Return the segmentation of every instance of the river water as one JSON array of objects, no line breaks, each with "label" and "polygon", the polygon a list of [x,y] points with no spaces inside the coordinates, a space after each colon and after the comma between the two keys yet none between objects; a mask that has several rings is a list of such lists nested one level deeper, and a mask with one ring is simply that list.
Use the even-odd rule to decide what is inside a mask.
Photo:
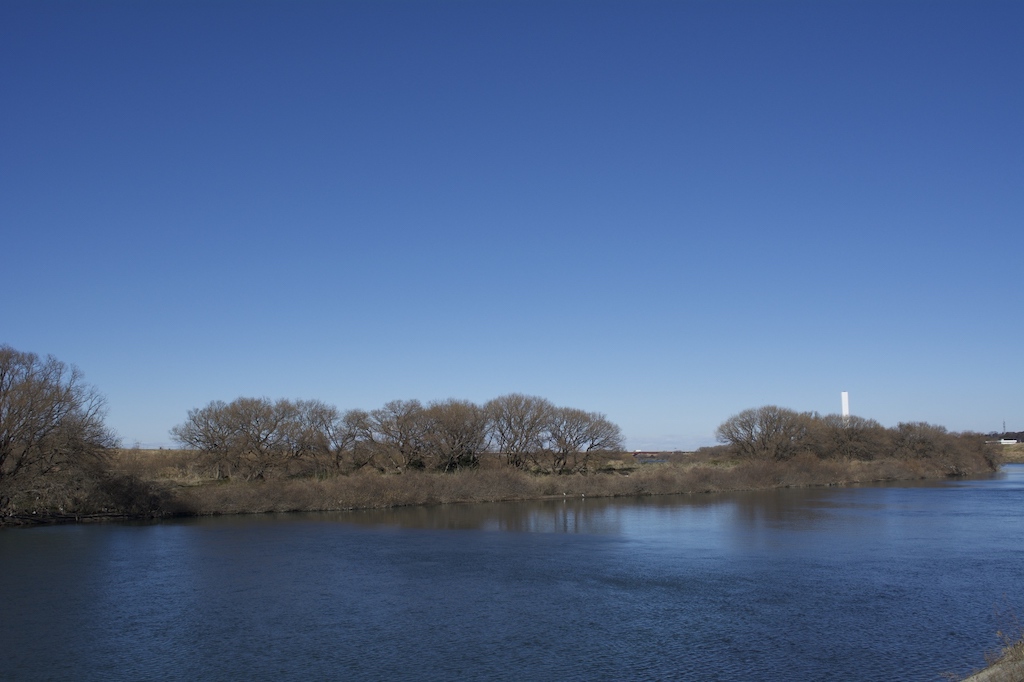
[{"label": "river water", "polygon": [[962,674],[982,665],[1010,611],[1024,616],[1024,465],[1010,465],[994,478],[910,486],[829,488],[619,500],[581,499],[341,513],[229,517],[157,523],[65,526],[0,531],[0,680],[940,680],[944,672]]}]

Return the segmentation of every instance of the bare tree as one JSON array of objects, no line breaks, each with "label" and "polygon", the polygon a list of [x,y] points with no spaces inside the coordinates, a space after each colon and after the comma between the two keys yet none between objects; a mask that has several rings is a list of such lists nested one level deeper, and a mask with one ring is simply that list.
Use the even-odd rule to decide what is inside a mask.
[{"label": "bare tree", "polygon": [[426,408],[417,400],[394,400],[373,411],[351,410],[343,414],[334,407],[317,400],[272,402],[266,398],[239,398],[230,403],[216,400],[201,408],[190,410],[186,421],[170,430],[174,439],[186,447],[201,451],[219,476],[263,478],[282,472],[323,474],[371,467],[385,472],[432,468],[448,471],[479,466],[481,455],[493,445],[512,466],[523,467],[528,463],[557,472],[586,470],[591,452],[622,449],[621,431],[601,414],[556,407],[543,398],[511,394],[492,400],[484,408],[468,401],[453,399],[432,403]]},{"label": "bare tree", "polygon": [[0,347],[0,510],[10,503],[10,495],[37,478],[61,471],[94,467],[100,462],[106,450],[118,445],[118,437],[104,425],[105,401],[95,389],[84,383],[80,371],[50,356],[43,359],[35,354],[20,352],[6,345]]},{"label": "bare tree", "polygon": [[299,457],[310,442],[308,435],[304,444],[299,410],[294,402],[279,399],[276,403],[266,398],[251,398],[241,397],[226,405],[223,401],[213,401],[205,407],[189,411],[187,422],[172,428],[171,435],[179,443],[207,454],[216,468],[218,477],[238,474],[247,479],[260,479],[268,477],[288,463],[289,459]]},{"label": "bare tree", "polygon": [[622,438],[620,429],[603,415],[595,412],[588,412],[575,408],[556,408],[553,413],[549,428],[550,437],[549,450],[552,472],[559,473],[585,471],[588,467],[591,454],[597,451],[616,451],[622,449]]},{"label": "bare tree", "polygon": [[757,459],[787,460],[807,444],[806,435],[812,415],[798,413],[775,405],[745,410],[725,421],[716,431],[717,441],[728,444],[741,456]]},{"label": "bare tree", "polygon": [[837,414],[830,414],[812,419],[809,435],[812,442],[812,447],[819,457],[823,459],[834,458],[850,460],[869,460],[888,455],[892,450],[890,433],[877,421],[856,416],[844,416]]},{"label": "bare tree", "polygon": [[[342,437],[344,441],[344,446],[339,452],[340,456],[347,459],[353,469],[360,469],[367,466],[382,468],[375,463],[376,449],[373,437],[373,423],[369,412],[359,409],[354,409],[346,412],[342,418]],[[338,463],[339,469],[344,460],[339,458]]]},{"label": "bare tree", "polygon": [[318,474],[325,474],[329,470],[336,470],[341,468],[344,455],[350,446],[352,435],[345,427],[343,417],[335,406],[316,400],[299,400],[294,403],[295,411],[294,423],[288,426],[289,437],[293,442],[291,448],[291,457],[296,460],[307,461],[312,464]]},{"label": "bare tree", "polygon": [[506,458],[507,464],[522,469],[527,462],[536,458],[536,454],[544,450],[549,435],[548,431],[555,408],[549,401],[543,398],[514,393],[493,399],[486,404],[484,408],[489,420],[490,433],[495,449]]},{"label": "bare tree", "polygon": [[384,463],[392,470],[401,471],[408,469],[422,469],[426,466],[424,439],[426,435],[424,409],[418,400],[394,400],[369,413],[368,424],[370,435],[370,442],[375,458]]},{"label": "bare tree", "polygon": [[175,441],[187,448],[207,452],[219,452],[226,451],[233,435],[225,423],[226,402],[220,401],[212,401],[204,407],[189,410],[186,421],[172,428],[169,433]]},{"label": "bare tree", "polygon": [[199,451],[219,477],[265,478],[283,473],[315,472],[321,475],[371,465],[380,469],[414,466],[422,444],[413,427],[421,428],[412,417],[423,409],[418,404],[395,402],[371,414],[361,410],[351,410],[343,414],[335,407],[318,400],[276,400],[242,397],[229,403],[213,401],[204,407],[190,410],[186,421],[171,430],[171,436],[185,447]]},{"label": "bare tree", "polygon": [[433,403],[424,411],[425,425],[425,442],[427,450],[435,462],[436,467],[446,472],[464,468],[474,468],[479,465],[480,457],[487,447],[488,429],[487,413],[476,404],[462,400],[450,399],[446,401]]},{"label": "bare tree", "polygon": [[893,453],[896,458],[903,459],[938,459],[945,458],[953,448],[956,439],[944,427],[923,422],[900,422],[893,432]]}]

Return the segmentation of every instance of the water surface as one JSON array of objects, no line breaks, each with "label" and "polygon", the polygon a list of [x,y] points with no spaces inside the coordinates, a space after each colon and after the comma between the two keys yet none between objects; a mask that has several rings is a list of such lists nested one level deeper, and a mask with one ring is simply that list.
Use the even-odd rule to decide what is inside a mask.
[{"label": "water surface", "polygon": [[0,680],[436,679],[563,680],[939,680],[944,671],[963,673],[984,664],[983,654],[996,646],[997,610],[1024,611],[1024,465],[1011,465],[991,479],[908,486],[810,489],[620,500],[582,499],[342,513],[229,517],[146,524],[85,525],[0,531]]}]

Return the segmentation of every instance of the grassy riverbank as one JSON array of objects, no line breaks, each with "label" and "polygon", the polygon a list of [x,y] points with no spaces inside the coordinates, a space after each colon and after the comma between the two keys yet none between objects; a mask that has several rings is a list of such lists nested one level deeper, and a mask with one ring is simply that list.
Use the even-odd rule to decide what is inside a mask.
[{"label": "grassy riverbank", "polygon": [[539,499],[566,496],[604,497],[707,493],[789,487],[846,485],[905,480],[938,479],[951,475],[978,475],[992,472],[992,460],[981,457],[952,463],[929,459],[825,460],[803,455],[786,461],[732,459],[723,448],[711,448],[695,453],[665,453],[654,458],[637,459],[627,453],[604,455],[589,474],[559,475],[532,473],[503,465],[497,456],[484,460],[478,468],[454,472],[414,471],[391,475],[367,468],[347,474],[292,476],[250,481],[216,478],[195,451],[122,449],[113,453],[108,464],[110,475],[102,484],[58,500],[47,499],[46,490],[37,490],[16,501],[20,511],[7,522],[106,516],[150,517],[300,511],[326,511],[460,503]]},{"label": "grassy riverbank", "polygon": [[1024,682],[1024,633],[1019,639],[1012,641],[1007,641],[1000,651],[993,655],[989,664],[985,669],[968,677],[964,678],[963,682]]},{"label": "grassy riverbank", "polygon": [[1016,444],[999,446],[1000,450],[999,450],[1002,461],[1009,463],[1024,463],[1024,443],[1018,443]]},{"label": "grassy riverbank", "polygon": [[115,450],[106,457],[103,474],[73,482],[51,477],[52,488],[36,487],[11,500],[14,513],[0,519],[1,524],[116,518],[139,518],[300,511],[328,511],[462,503],[544,499],[554,497],[616,497],[714,493],[783,487],[866,484],[887,481],[934,479],[990,473],[998,467],[1000,450],[967,449],[940,457],[875,459],[822,459],[806,453],[784,461],[765,459],[752,460],[738,457],[727,447],[709,447],[695,453],[665,453],[652,457],[635,457],[629,453],[603,454],[594,460],[589,473],[559,474],[532,472],[507,466],[499,456],[483,457],[476,468],[449,472],[421,470],[387,473],[368,467],[345,473],[298,469],[262,479],[222,478],[199,452],[180,450]]}]

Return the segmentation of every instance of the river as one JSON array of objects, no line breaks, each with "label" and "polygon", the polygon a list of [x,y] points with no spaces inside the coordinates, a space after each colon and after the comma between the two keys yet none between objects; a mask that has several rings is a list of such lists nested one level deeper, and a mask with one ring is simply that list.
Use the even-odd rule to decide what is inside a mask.
[{"label": "river", "polygon": [[63,526],[0,530],[0,679],[7,680],[865,680],[941,680],[944,672],[963,674],[984,664],[983,654],[997,646],[996,631],[1007,626],[1006,612],[1024,615],[1024,465],[1007,465],[1001,474],[986,479],[877,487],[823,488],[656,498],[582,499],[401,509],[388,511],[208,518],[155,523]]}]

